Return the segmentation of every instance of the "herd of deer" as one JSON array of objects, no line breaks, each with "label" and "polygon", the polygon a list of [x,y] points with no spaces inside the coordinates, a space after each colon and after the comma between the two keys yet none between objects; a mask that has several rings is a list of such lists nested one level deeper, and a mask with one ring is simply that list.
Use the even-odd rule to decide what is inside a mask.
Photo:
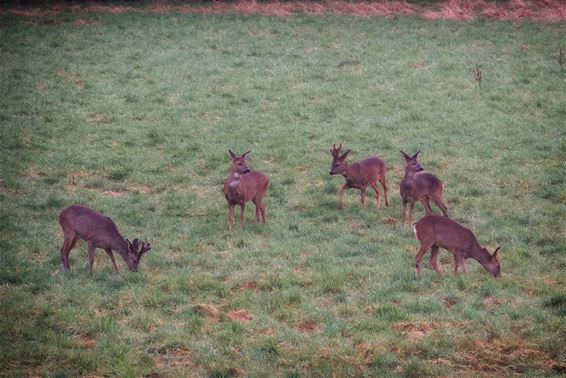
[{"label": "herd of deer", "polygon": [[[400,183],[400,193],[403,205],[402,216],[402,227],[406,221],[406,208],[409,204],[409,223],[413,224],[413,211],[415,202],[421,201],[427,214],[414,225],[414,232],[420,244],[415,260],[415,271],[421,275],[422,267],[421,261],[426,251],[431,250],[430,263],[436,272],[441,273],[438,263],[438,255],[440,247],[452,252],[454,259],[454,273],[461,267],[467,273],[466,259],[471,258],[477,261],[495,277],[500,276],[500,265],[498,259],[499,248],[492,254],[480,245],[472,231],[456,222],[448,217],[448,208],[444,203],[442,195],[444,187],[442,181],[432,174],[424,171],[417,158],[420,151],[411,156],[401,151],[405,161],[405,174]],[[136,239],[132,242],[122,236],[114,222],[109,218],[87,207],[79,205],[70,205],[59,214],[59,222],[64,234],[64,241],[61,251],[61,259],[65,269],[70,270],[69,254],[80,238],[88,242],[89,271],[92,273],[95,249],[100,248],[106,251],[116,271],[118,270],[112,251],[118,251],[131,271],[136,271],[141,258],[151,248],[150,244]],[[243,226],[246,202],[252,201],[255,206],[255,220],[257,224],[261,213],[262,223],[266,223],[266,209],[263,199],[270,184],[266,174],[249,169],[246,160],[250,151],[238,155],[229,150],[232,163],[230,173],[224,184],[224,194],[228,204],[230,229],[234,226],[234,212],[236,204],[240,206],[240,221]],[[341,154],[341,143],[337,148],[335,144],[331,150],[332,160],[330,175],[341,174],[347,182],[338,191],[339,208],[343,208],[343,196],[346,189],[355,188],[361,191],[361,206],[365,205],[366,190],[370,185],[375,192],[377,209],[381,206],[381,195],[377,182],[383,187],[386,207],[388,205],[387,167],[383,160],[376,155],[349,165],[346,160],[350,150]],[[430,199],[440,208],[444,216],[432,215]]]}]

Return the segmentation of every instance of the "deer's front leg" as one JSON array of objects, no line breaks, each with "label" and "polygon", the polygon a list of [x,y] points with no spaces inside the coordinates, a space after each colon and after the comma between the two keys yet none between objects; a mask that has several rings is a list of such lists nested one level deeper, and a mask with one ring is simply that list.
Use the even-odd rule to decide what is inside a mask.
[{"label": "deer's front leg", "polygon": [[234,218],[234,205],[230,204],[229,207],[229,229],[231,230],[235,221]]},{"label": "deer's front leg", "polygon": [[363,208],[365,207],[366,189],[367,188],[361,188],[360,191],[360,199],[361,207]]},{"label": "deer's front leg", "polygon": [[403,200],[402,207],[402,226],[404,226],[406,218],[406,213],[407,201]]},{"label": "deer's front leg", "polygon": [[105,249],[106,252],[110,258],[115,269],[118,274],[119,272],[112,250],[108,248],[109,249]]},{"label": "deer's front leg", "polygon": [[91,275],[93,270],[93,266],[95,255],[95,250],[96,248],[93,242],[89,240],[88,245],[88,253],[89,271]]},{"label": "deer's front leg", "polygon": [[242,226],[244,225],[245,213],[245,202],[242,202],[240,205],[240,221]]},{"label": "deer's front leg", "polygon": [[339,210],[342,210],[343,206],[343,196],[345,191],[349,188],[348,184],[344,184],[340,189],[338,195],[339,200],[339,204],[338,206]]}]

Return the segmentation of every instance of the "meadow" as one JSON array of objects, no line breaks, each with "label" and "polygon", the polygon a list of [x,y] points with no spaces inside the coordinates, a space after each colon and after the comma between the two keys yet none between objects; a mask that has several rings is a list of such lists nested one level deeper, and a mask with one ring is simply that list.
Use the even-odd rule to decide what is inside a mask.
[{"label": "meadow", "polygon": [[[368,17],[299,14],[288,17],[226,14],[208,15],[160,14],[62,14],[39,17],[0,16],[0,376],[124,376],[128,377],[237,376],[265,377],[518,375],[561,376],[566,370],[566,226],[566,75],[556,56],[566,42],[565,24],[494,21],[425,21],[415,17]],[[443,180],[450,216],[474,230],[481,244],[492,250],[501,245],[502,277],[495,279],[471,259],[467,275],[451,273],[451,254],[440,252],[444,274],[438,276],[424,259],[424,275],[416,277],[412,262],[418,246],[411,227],[401,227],[401,203],[397,189],[404,170],[400,151],[421,152],[421,164]],[[65,272],[58,256],[63,237],[56,219],[60,210],[74,202],[88,205],[111,217],[126,237],[148,239],[154,248],[142,259],[138,273],[129,272],[118,256],[119,275],[104,252],[98,249],[92,277],[89,273],[84,241],[71,254],[71,272]],[[228,148],[238,153],[251,150],[249,165],[268,174],[271,184],[266,200],[267,225],[253,225],[253,205],[247,206],[247,224],[228,231],[228,211],[221,187],[230,167]],[[344,179],[329,175],[332,143],[343,143],[353,161],[377,154],[389,164],[390,207],[375,208],[370,189],[365,209],[359,206],[359,191],[348,190],[343,211],[337,210],[337,192]],[[480,87],[474,78],[476,63],[483,74]],[[416,204],[415,219],[423,215],[422,205]]]}]

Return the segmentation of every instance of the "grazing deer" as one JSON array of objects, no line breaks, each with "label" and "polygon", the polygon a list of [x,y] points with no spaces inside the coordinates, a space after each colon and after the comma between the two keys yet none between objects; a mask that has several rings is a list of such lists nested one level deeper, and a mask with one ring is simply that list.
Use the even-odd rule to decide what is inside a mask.
[{"label": "grazing deer", "polygon": [[343,195],[346,190],[352,188],[359,189],[361,193],[360,203],[363,208],[365,204],[366,190],[369,185],[374,189],[376,196],[376,206],[378,209],[381,205],[380,191],[377,182],[379,181],[383,187],[386,206],[388,206],[387,188],[387,170],[385,162],[377,156],[373,156],[363,160],[358,161],[350,165],[346,161],[347,157],[351,150],[348,150],[340,155],[342,144],[336,147],[335,143],[330,151],[333,158],[330,175],[340,174],[345,178],[346,182],[340,189],[338,194],[339,200],[339,209],[343,209]]},{"label": "grazing deer", "polygon": [[69,254],[80,238],[88,242],[88,249],[89,271],[92,275],[92,271],[96,248],[104,249],[110,258],[116,271],[119,272],[116,263],[112,250],[117,251],[122,257],[131,271],[137,271],[139,262],[144,253],[148,252],[151,248],[150,244],[145,242],[139,242],[137,238],[132,242],[122,236],[119,231],[116,225],[110,218],[103,215],[88,207],[79,205],[72,205],[62,210],[59,216],[59,222],[64,234],[64,241],[61,251],[61,259],[65,269],[70,270]]},{"label": "grazing deer", "polygon": [[500,265],[498,258],[500,248],[498,247],[493,254],[489,253],[487,249],[483,248],[478,242],[472,231],[451,219],[437,215],[427,215],[421,219],[414,225],[414,229],[416,237],[420,242],[420,246],[415,258],[415,268],[417,274],[421,274],[422,270],[421,261],[424,255],[430,247],[431,255],[430,260],[432,266],[437,273],[441,273],[438,263],[438,255],[440,247],[446,249],[452,253],[454,257],[454,272],[456,273],[460,265],[465,273],[469,272],[464,259],[471,258],[477,261],[489,272],[495,277],[500,276]]},{"label": "grazing deer", "polygon": [[239,156],[229,150],[232,162],[231,171],[224,184],[224,191],[225,197],[228,203],[229,211],[230,231],[234,223],[234,208],[237,203],[240,207],[240,219],[242,226],[244,225],[245,203],[251,200],[255,205],[255,223],[258,223],[260,211],[263,225],[266,221],[266,209],[263,200],[269,185],[269,180],[264,174],[258,171],[252,171],[248,166],[246,160],[247,156],[250,152],[250,150]]},{"label": "grazing deer", "polygon": [[407,204],[409,204],[409,223],[413,224],[413,217],[414,203],[419,200],[424,206],[426,211],[426,215],[432,214],[432,211],[429,200],[431,199],[441,210],[444,216],[448,216],[448,207],[444,204],[442,195],[443,191],[443,185],[442,181],[432,174],[427,172],[423,172],[423,168],[418,161],[417,157],[420,151],[411,156],[402,151],[401,152],[406,161],[405,170],[405,174],[400,183],[400,194],[403,202],[402,219],[402,225],[405,225],[406,211]]}]

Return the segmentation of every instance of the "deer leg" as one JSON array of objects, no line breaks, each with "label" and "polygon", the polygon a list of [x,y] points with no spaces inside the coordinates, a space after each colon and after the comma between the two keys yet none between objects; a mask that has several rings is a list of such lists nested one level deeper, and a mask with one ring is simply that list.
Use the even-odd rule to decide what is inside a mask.
[{"label": "deer leg", "polygon": [[257,224],[259,220],[260,210],[260,208],[258,200],[254,199],[253,202],[255,206],[255,219],[254,223]]},{"label": "deer leg", "polygon": [[378,187],[376,183],[372,183],[371,186],[374,190],[376,194],[376,207],[379,208],[380,208],[381,204],[380,192]]},{"label": "deer leg", "polygon": [[406,213],[407,201],[403,200],[402,209],[402,226],[404,226],[406,217]]},{"label": "deer leg", "polygon": [[338,209],[341,210],[342,210],[343,206],[343,196],[345,191],[350,188],[349,187],[348,184],[344,184],[340,189],[338,194],[339,202]]},{"label": "deer leg", "polygon": [[379,180],[383,188],[384,192],[385,202],[386,206],[390,206],[388,204],[388,198],[387,193],[388,189],[387,184],[385,179],[380,179],[382,180]]},{"label": "deer leg", "polygon": [[75,246],[79,238],[78,235],[77,235],[73,233],[72,235],[68,234],[65,235],[63,245],[61,249],[61,259],[65,269],[70,271],[70,267],[69,256],[70,252]]},{"label": "deer leg", "polygon": [[436,195],[431,196],[431,197],[433,201],[441,210],[444,216],[448,217],[448,209],[446,205],[444,203],[441,196],[437,195]]},{"label": "deer leg", "polygon": [[235,221],[234,218],[234,205],[229,205],[229,220],[230,226],[229,224],[229,229],[232,230],[233,225]]},{"label": "deer leg", "polygon": [[93,242],[89,240],[88,245],[88,253],[89,269],[89,273],[92,274],[92,270],[95,256],[95,250],[96,248]]},{"label": "deer leg", "polygon": [[262,218],[262,223],[265,224],[266,222],[266,209],[265,205],[262,200],[259,204],[260,205],[260,209]]},{"label": "deer leg", "polygon": [[430,215],[433,213],[432,210],[431,205],[430,207],[430,202],[428,197],[426,197],[422,199],[421,202],[423,205],[425,209],[426,213],[426,215]]},{"label": "deer leg", "polygon": [[461,255],[456,251],[457,252],[453,252],[454,256],[454,273],[457,273],[459,267],[462,266],[463,269],[466,274],[468,271],[467,266],[466,266],[464,257]]},{"label": "deer leg", "polygon": [[112,250],[108,248],[109,249],[105,249],[106,252],[110,258],[115,269],[118,274],[119,272]]},{"label": "deer leg", "polygon": [[363,208],[365,207],[366,189],[367,188],[364,188],[360,189],[360,195],[361,195],[360,199],[361,207]]},{"label": "deer leg", "polygon": [[242,202],[240,205],[240,221],[242,226],[244,225],[245,213],[245,202]]},{"label": "deer leg", "polygon": [[439,266],[438,267],[438,262],[439,246],[437,245],[433,245],[431,248],[431,255],[430,259],[431,265],[436,272],[440,274],[441,272],[441,270]]},{"label": "deer leg", "polygon": [[415,270],[417,275],[420,275],[422,272],[422,266],[421,262],[424,255],[431,246],[430,244],[426,244],[421,241],[421,243],[418,251],[415,257]]},{"label": "deer leg", "polygon": [[409,207],[409,224],[411,224],[411,226],[414,222],[414,202],[410,202]]}]

